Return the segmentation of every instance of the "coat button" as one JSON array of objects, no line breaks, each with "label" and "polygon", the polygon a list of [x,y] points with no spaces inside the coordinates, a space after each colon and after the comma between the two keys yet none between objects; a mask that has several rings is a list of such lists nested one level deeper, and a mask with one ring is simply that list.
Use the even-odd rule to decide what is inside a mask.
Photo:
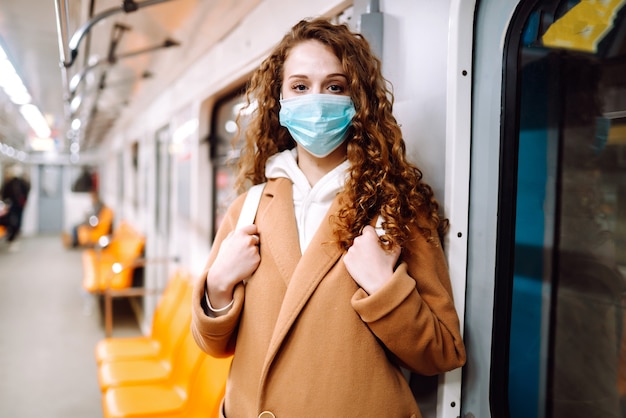
[{"label": "coat button", "polygon": [[268,411],[263,411],[262,413],[258,415],[258,418],[275,418],[275,416],[272,412]]}]

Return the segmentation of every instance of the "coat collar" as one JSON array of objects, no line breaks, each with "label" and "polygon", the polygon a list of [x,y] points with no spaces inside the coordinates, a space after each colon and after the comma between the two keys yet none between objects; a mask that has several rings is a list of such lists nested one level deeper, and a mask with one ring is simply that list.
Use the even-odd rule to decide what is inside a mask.
[{"label": "coat collar", "polygon": [[265,207],[261,201],[257,218],[257,224],[260,225],[261,245],[270,252],[272,257],[275,261],[282,279],[287,286],[301,258],[301,254],[292,197],[292,182],[285,178],[277,178],[269,181],[264,189],[263,195],[271,199]]}]

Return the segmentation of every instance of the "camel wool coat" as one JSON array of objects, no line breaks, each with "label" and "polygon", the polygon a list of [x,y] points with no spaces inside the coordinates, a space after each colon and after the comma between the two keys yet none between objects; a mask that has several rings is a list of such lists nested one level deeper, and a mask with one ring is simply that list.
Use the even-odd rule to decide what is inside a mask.
[{"label": "camel wool coat", "polygon": [[[452,297],[448,272],[441,246],[430,243],[417,232],[409,248],[404,248],[392,279],[372,295],[368,295],[350,276],[342,260],[344,252],[335,242],[329,216],[320,226],[304,254],[300,251],[292,198],[292,182],[286,178],[270,179],[263,192],[255,223],[259,230],[261,263],[246,284],[237,285],[234,292],[234,304],[226,315],[215,318],[207,316],[204,309],[205,278],[224,238],[235,227],[245,195],[238,197],[229,209],[215,239],[205,271],[196,283],[192,300],[192,331],[197,344],[208,354],[218,357],[234,354],[224,401],[224,410],[226,418],[274,417],[278,418],[421,417],[419,409],[401,370],[401,366],[425,375],[433,375],[460,367],[465,363],[465,350]],[[339,209],[337,197],[327,213],[334,214]]]}]

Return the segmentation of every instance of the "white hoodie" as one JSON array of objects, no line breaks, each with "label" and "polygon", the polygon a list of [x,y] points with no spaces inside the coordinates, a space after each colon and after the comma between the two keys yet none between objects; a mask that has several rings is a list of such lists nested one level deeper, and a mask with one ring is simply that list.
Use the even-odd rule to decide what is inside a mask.
[{"label": "white hoodie", "polygon": [[343,189],[349,166],[347,159],[321,178],[312,188],[306,177],[297,165],[297,149],[293,148],[274,155],[267,160],[265,174],[268,179],[275,178],[286,178],[291,180],[293,184],[293,201],[301,251],[304,252],[325,216],[337,194]]}]

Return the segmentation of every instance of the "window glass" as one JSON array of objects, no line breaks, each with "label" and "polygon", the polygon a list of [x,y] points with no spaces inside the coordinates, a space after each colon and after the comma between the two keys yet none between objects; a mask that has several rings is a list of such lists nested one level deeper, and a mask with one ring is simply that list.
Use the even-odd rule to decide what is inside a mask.
[{"label": "window glass", "polygon": [[156,151],[155,155],[156,161],[155,165],[156,169],[155,198],[157,203],[155,206],[155,224],[160,234],[166,238],[169,234],[170,228],[171,186],[172,157],[170,153],[170,125],[165,125],[155,133],[156,143]]},{"label": "window glass", "polygon": [[502,172],[515,172],[515,216],[508,372],[508,409],[511,417],[626,417],[626,323],[623,310],[626,270],[626,44],[625,8],[622,1],[543,1],[535,2],[532,11],[522,16],[524,24],[518,47],[510,47],[509,54],[515,54],[515,59],[507,63],[507,76],[518,80],[514,91],[517,110],[505,116],[505,123],[517,124],[516,138],[502,138],[517,144],[515,160],[503,161]]},{"label": "window glass", "polygon": [[[236,118],[245,102],[243,86],[231,94],[225,97],[216,104],[212,118],[211,151],[212,164],[214,168],[213,176],[214,180],[214,192],[213,201],[214,205],[213,226],[213,235],[214,235],[222,221],[227,209],[237,195],[234,186],[236,175],[236,165],[241,139],[237,145],[232,144],[237,132]],[[241,118],[242,129],[245,129],[245,118]]]}]

